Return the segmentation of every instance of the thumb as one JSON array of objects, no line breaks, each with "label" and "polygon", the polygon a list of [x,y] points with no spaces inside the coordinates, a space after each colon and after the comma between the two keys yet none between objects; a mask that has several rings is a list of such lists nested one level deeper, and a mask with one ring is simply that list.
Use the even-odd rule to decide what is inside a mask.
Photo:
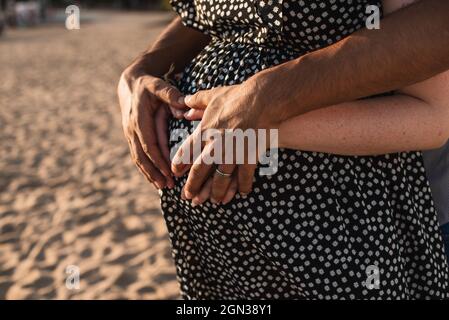
[{"label": "thumb", "polygon": [[201,90],[203,91],[199,91],[193,95],[189,95],[185,97],[184,102],[186,106],[192,109],[194,109],[205,110],[207,107],[212,97],[212,93],[211,90]]}]

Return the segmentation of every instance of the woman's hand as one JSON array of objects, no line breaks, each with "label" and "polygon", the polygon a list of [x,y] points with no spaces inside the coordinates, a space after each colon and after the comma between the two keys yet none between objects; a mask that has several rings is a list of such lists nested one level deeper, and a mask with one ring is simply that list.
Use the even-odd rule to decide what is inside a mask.
[{"label": "woman's hand", "polygon": [[170,162],[167,125],[170,114],[169,106],[178,118],[182,118],[186,107],[183,101],[183,95],[173,86],[161,79],[137,71],[127,70],[122,75],[118,87],[118,94],[122,115],[123,130],[129,144],[132,159],[145,177],[159,189],[167,187],[171,188],[175,185],[170,168]]},{"label": "woman's hand", "polygon": [[[196,120],[202,116],[201,124],[183,144],[176,154],[172,164],[172,169],[176,176],[181,176],[190,169],[189,175],[183,192],[186,199],[193,199],[201,194],[206,180],[212,175],[210,197],[213,203],[223,202],[233,182],[231,175],[235,175],[238,182],[238,191],[244,197],[251,191],[254,174],[260,154],[265,152],[268,146],[259,144],[258,129],[272,129],[279,125],[275,117],[268,118],[265,114],[267,100],[263,98],[265,93],[258,93],[255,87],[243,84],[200,91],[192,96],[186,97],[185,104],[192,109],[184,116],[189,120]],[[212,153],[217,152],[217,144],[224,146],[230,132],[235,132],[235,129],[240,129],[244,132],[249,129],[254,130],[256,137],[255,145],[239,145],[243,150],[237,150],[234,143],[234,150],[226,150],[221,146],[221,161],[217,162],[217,173],[215,165],[204,159],[211,157]],[[198,141],[202,141],[202,154],[195,159],[192,154]],[[238,163],[238,171],[234,173],[237,164],[236,159],[237,151],[244,154],[244,163]],[[220,136],[208,137],[211,129]],[[231,162],[229,158],[229,153],[232,153]],[[216,153],[212,158],[217,159]]]}]

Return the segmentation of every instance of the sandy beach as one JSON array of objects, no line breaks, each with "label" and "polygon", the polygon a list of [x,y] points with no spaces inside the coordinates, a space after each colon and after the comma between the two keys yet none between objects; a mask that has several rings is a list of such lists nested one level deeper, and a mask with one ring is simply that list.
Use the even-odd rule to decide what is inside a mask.
[{"label": "sandy beach", "polygon": [[[179,292],[166,229],[160,210],[157,192],[140,175],[132,164],[122,132],[115,90],[120,73],[136,54],[144,49],[173,16],[165,12],[143,13],[89,12],[89,22],[82,23],[79,31],[66,31],[63,21],[30,29],[8,30],[0,41],[0,299],[178,299]],[[66,287],[68,266],[77,266],[80,271],[80,289]]]}]

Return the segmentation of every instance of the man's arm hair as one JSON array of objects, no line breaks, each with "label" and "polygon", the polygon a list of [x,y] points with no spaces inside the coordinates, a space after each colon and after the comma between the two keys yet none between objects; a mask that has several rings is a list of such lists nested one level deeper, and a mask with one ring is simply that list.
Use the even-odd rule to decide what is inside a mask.
[{"label": "man's arm hair", "polygon": [[427,79],[449,69],[449,0],[423,0],[400,10],[382,20],[380,30],[361,30],[333,45],[311,53],[300,58],[266,70],[249,79],[249,83],[262,90],[269,88],[271,102],[276,101],[276,108],[265,107],[266,113],[275,112],[274,116],[282,121],[315,109],[395,90]]}]

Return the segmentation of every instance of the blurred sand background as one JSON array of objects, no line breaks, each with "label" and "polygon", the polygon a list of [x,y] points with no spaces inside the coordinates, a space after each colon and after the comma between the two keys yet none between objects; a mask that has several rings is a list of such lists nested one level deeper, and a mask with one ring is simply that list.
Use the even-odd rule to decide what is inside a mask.
[{"label": "blurred sand background", "polygon": [[[140,175],[131,162],[122,132],[115,90],[120,73],[128,63],[152,41],[173,16],[168,12],[125,13],[101,11],[89,11],[89,23],[82,23],[80,31],[69,31],[64,28],[64,21],[28,29],[9,29],[0,39],[0,299],[177,299],[179,294],[166,228],[160,210],[157,193]],[[66,269],[70,264],[80,267],[80,290],[70,290],[65,287]]]}]

